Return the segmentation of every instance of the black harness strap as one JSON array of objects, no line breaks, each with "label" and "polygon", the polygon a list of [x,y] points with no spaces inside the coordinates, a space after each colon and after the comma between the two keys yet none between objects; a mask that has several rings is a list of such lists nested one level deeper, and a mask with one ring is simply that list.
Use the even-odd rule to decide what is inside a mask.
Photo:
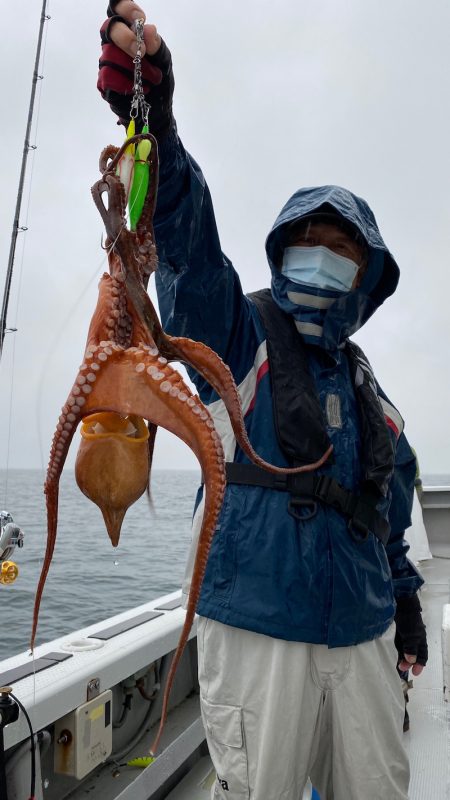
[{"label": "black harness strap", "polygon": [[[309,370],[306,349],[291,317],[280,309],[273,300],[269,288],[248,295],[257,308],[265,330],[270,373],[273,389],[272,398],[277,439],[290,464],[297,466],[317,461],[329,447],[331,443],[326,431],[326,423],[314,382]],[[328,463],[334,460],[332,455]]]},{"label": "black harness strap", "polygon": [[[326,428],[326,423],[315,384],[309,370],[307,348],[297,330],[292,317],[281,310],[273,300],[269,288],[248,295],[256,306],[266,333],[267,348],[273,394],[274,419],[278,442],[289,463],[294,466],[310,463],[319,459],[330,443]],[[394,468],[394,446],[377,394],[377,387],[370,365],[361,349],[353,342],[347,341],[345,350],[352,374],[361,422],[362,449],[361,456],[363,480],[375,484],[384,497]]]},{"label": "black harness strap", "polygon": [[390,531],[389,524],[375,508],[380,498],[380,494],[374,485],[363,484],[361,494],[357,495],[346,489],[333,478],[311,472],[295,474],[273,474],[255,465],[226,462],[226,477],[228,483],[257,486],[287,492],[291,495],[288,506],[290,514],[301,520],[307,520],[316,515],[318,502],[331,506],[349,519],[348,528],[353,538],[358,542],[365,541],[371,532],[386,546]]}]

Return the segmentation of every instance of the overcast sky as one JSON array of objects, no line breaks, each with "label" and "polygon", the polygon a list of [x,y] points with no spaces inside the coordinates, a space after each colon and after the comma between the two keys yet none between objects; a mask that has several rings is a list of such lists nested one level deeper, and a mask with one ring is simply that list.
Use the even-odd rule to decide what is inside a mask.
[{"label": "overcast sky", "polygon": [[[355,338],[370,359],[380,383],[406,420],[406,432],[425,473],[450,473],[449,376],[449,146],[450,4],[445,0],[425,4],[416,0],[330,0],[305,3],[300,0],[248,0],[222,4],[206,0],[156,0],[146,6],[148,21],[155,22],[172,51],[176,81],[175,110],[182,141],[202,166],[212,191],[223,248],[239,271],[246,292],[268,285],[269,273],[263,240],[283,203],[298,187],[336,182],[369,200],[385,240],[400,265],[401,279],[397,292]],[[105,14],[105,2],[50,0],[46,44],[32,140],[39,147],[31,157],[21,220],[30,229],[19,236],[8,324],[20,330],[7,336],[0,371],[0,468],[45,466],[56,421],[81,362],[89,323],[96,301],[98,279],[106,267],[101,246],[102,224],[89,192],[98,175],[98,157],[103,146],[123,140],[114,118],[96,90],[99,26]],[[0,286],[4,284],[42,1],[34,0],[19,8],[2,0],[2,73]],[[161,430],[156,441],[155,468],[197,467],[186,446]],[[76,447],[74,442],[68,463],[73,464]]]}]

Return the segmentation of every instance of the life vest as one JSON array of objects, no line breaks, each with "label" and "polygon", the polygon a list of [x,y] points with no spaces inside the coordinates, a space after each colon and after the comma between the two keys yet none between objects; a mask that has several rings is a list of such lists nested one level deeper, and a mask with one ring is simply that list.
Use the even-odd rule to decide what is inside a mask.
[{"label": "life vest", "polygon": [[[233,483],[260,485],[290,493],[289,511],[302,520],[314,516],[317,502],[331,505],[349,518],[349,530],[357,541],[366,539],[370,532],[386,544],[390,531],[388,521],[377,511],[377,505],[386,496],[395,461],[395,426],[388,424],[382,402],[391,409],[391,416],[401,421],[399,413],[378,395],[377,384],[371,367],[361,348],[347,339],[345,350],[349,363],[360,415],[362,448],[361,483],[356,492],[347,490],[333,478],[315,473],[302,473],[297,475],[275,476],[252,464],[227,463],[227,481]],[[272,386],[275,425],[278,442],[290,465],[297,466],[317,461],[330,446],[324,415],[313,379],[309,371],[306,345],[298,333],[291,317],[279,308],[273,300],[269,288],[248,295],[257,308],[266,332],[267,348]]]}]

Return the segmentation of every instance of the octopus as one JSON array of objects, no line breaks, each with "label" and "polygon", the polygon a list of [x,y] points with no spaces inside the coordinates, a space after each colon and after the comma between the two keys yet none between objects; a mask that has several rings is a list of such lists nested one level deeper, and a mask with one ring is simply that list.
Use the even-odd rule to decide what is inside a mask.
[{"label": "octopus", "polygon": [[[224,454],[221,441],[208,410],[170,363],[180,362],[190,366],[207,380],[224,402],[239,446],[252,462],[274,473],[301,472],[317,469],[328,459],[331,447],[318,462],[289,470],[269,464],[253,450],[246,432],[237,388],[229,368],[216,353],[203,343],[165,334],[147,291],[149,276],[158,268],[153,225],[158,176],[157,144],[151,134],[140,134],[127,140],[120,149],[109,145],[100,156],[101,179],[92,186],[92,196],[105,225],[109,270],[100,279],[98,301],[89,328],[83,360],[61,412],[52,443],[45,485],[47,512],[47,545],[35,599],[31,643],[34,648],[41,598],[54,550],[57,531],[59,481],[72,439],[80,422],[82,437],[76,463],[76,479],[81,490],[100,507],[112,545],[117,547],[122,521],[127,509],[148,487],[156,431],[159,426],[173,433],[189,446],[198,459],[204,478],[205,503],[184,624],[171,664],[165,688],[159,729],[151,751],[156,753],[167,714],[169,697],[176,671],[192,628],[211,543],[220,513],[226,486]],[[140,219],[134,232],[126,227],[126,189],[117,173],[117,167],[128,146],[143,139],[150,139],[150,184]]]}]

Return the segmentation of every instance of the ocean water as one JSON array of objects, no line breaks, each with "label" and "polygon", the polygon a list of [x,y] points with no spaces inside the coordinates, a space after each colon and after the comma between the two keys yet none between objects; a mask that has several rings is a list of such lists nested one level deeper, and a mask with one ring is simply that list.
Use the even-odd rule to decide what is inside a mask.
[{"label": "ocean water", "polygon": [[[56,545],[41,604],[37,643],[45,642],[180,588],[190,541],[190,529],[195,496],[201,475],[196,471],[155,471],[152,475],[153,511],[144,497],[128,510],[124,520],[119,546],[113,549],[108,537],[100,510],[81,493],[76,484],[73,472],[65,470],[60,481],[59,521]],[[27,649],[31,630],[33,603],[46,543],[46,513],[43,489],[44,476],[41,470],[10,470],[7,474],[0,471],[0,506],[8,510],[25,534],[24,548],[16,550],[13,557],[19,568],[19,576],[13,585],[0,587],[1,613],[0,660]]]}]

